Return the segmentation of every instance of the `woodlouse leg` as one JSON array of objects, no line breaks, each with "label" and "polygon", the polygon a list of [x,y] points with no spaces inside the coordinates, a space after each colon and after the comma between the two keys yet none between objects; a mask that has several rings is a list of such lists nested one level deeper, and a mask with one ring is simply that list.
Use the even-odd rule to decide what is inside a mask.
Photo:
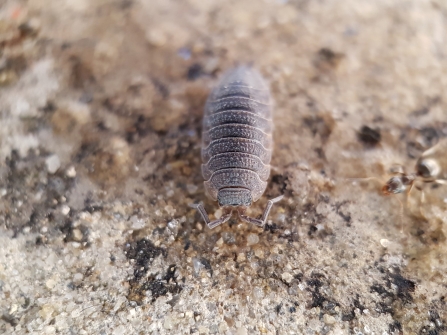
[{"label": "woodlouse leg", "polygon": [[198,211],[209,228],[211,229],[216,227],[223,223],[227,222],[231,217],[232,216],[232,212],[226,213],[219,218],[219,219],[212,221],[210,221],[209,217],[202,203],[198,204],[191,204],[190,206]]},{"label": "woodlouse leg", "polygon": [[261,219],[257,219],[253,218],[243,215],[243,211],[239,210],[238,213],[241,219],[246,222],[254,224],[261,227],[265,225],[267,218],[272,207],[274,203],[279,202],[284,196],[282,195],[270,200],[269,200],[262,216]]}]

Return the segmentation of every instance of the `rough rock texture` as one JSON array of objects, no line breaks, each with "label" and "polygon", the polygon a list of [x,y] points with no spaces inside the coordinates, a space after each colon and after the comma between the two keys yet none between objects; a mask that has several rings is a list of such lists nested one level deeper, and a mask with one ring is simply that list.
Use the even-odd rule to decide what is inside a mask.
[{"label": "rough rock texture", "polygon": [[[447,2],[440,0],[315,1],[299,0],[230,1],[208,0],[42,0],[28,1],[2,0],[0,10],[0,333],[20,334],[447,334],[446,188],[418,183],[408,197],[381,195],[380,188],[393,164],[403,164],[410,173],[419,154],[447,135]],[[235,64],[253,62],[270,82],[275,100],[276,125],[272,175],[265,196],[251,208],[251,215],[259,215],[268,199],[284,193],[287,197],[274,207],[264,230],[235,220],[209,231],[188,204],[203,201],[213,217],[221,215],[216,203],[205,198],[200,169],[200,138],[202,109],[207,95],[221,73]],[[379,178],[353,182],[350,178]]]}]

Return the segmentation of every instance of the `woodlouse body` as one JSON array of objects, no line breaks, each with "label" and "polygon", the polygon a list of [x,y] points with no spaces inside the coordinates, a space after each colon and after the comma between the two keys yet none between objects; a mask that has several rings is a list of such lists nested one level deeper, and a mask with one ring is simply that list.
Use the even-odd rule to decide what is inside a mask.
[{"label": "woodlouse body", "polygon": [[212,228],[228,220],[231,216],[233,209],[237,210],[242,220],[260,225],[264,225],[272,204],[280,200],[282,196],[270,200],[261,220],[244,216],[245,209],[259,199],[265,191],[270,171],[270,165],[273,144],[272,137],[273,124],[272,117],[270,92],[260,73],[251,67],[241,66],[227,73],[216,88],[211,93],[206,103],[203,123],[202,146],[202,171],[206,192],[224,209],[225,213],[220,219],[210,222],[208,217],[202,205],[195,205],[206,222]]}]

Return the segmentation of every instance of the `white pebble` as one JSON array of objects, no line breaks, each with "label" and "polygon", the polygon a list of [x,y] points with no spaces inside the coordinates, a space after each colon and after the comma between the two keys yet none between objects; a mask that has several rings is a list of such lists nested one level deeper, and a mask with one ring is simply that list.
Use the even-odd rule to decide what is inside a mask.
[{"label": "white pebble", "polygon": [[219,219],[221,218],[223,213],[221,209],[217,209],[214,213],[214,216],[217,218],[215,219]]},{"label": "white pebble", "polygon": [[70,178],[72,178],[76,177],[76,171],[74,167],[73,166],[69,167],[66,171],[66,176]]},{"label": "white pebble", "polygon": [[323,319],[326,324],[331,325],[329,324],[333,324],[337,321],[336,320],[333,316],[326,314],[324,314]]},{"label": "white pebble", "polygon": [[46,284],[47,288],[52,289],[56,286],[57,283],[56,282],[54,279],[48,279],[46,282]]},{"label": "white pebble", "polygon": [[285,273],[282,273],[281,277],[285,282],[290,283],[293,279],[293,278],[292,274],[288,272],[283,272]]},{"label": "white pebble", "polygon": [[63,205],[61,208],[61,213],[66,216],[67,215],[68,215],[70,211],[70,207],[66,205]]},{"label": "white pebble", "polygon": [[137,215],[133,215],[130,219],[130,220],[132,224],[131,229],[138,230],[144,228],[145,224],[144,220],[139,218]]},{"label": "white pebble", "polygon": [[76,241],[82,241],[83,237],[83,236],[82,232],[78,229],[73,229],[72,233],[73,235],[73,239]]},{"label": "white pebble", "polygon": [[173,327],[173,321],[171,317],[170,316],[166,316],[164,322],[163,327],[168,330],[171,330]]},{"label": "white pebble", "polygon": [[81,282],[83,279],[83,274],[79,273],[75,273],[73,277],[73,281],[77,283]]},{"label": "white pebble", "polygon": [[382,239],[381,238],[380,243],[384,248],[388,248],[391,244],[392,243],[388,240],[386,239]]},{"label": "white pebble", "polygon": [[48,172],[51,174],[53,174],[60,168],[61,164],[60,160],[58,156],[54,154],[48,157],[47,158],[45,162],[47,167]]}]

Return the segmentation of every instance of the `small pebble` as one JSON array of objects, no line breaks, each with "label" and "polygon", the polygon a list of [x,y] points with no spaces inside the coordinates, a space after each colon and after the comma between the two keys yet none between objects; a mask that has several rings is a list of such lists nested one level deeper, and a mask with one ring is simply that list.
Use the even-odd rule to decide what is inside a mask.
[{"label": "small pebble", "polygon": [[257,234],[251,233],[249,235],[248,233],[247,240],[247,246],[249,246],[257,244],[259,241],[259,236]]},{"label": "small pebble", "polygon": [[253,252],[255,252],[255,256],[262,259],[263,257],[264,259],[264,253],[263,249],[259,248],[258,248]]},{"label": "small pebble", "polygon": [[70,178],[75,178],[76,176],[76,171],[74,167],[73,166],[69,167],[66,171],[66,176]]},{"label": "small pebble", "polygon": [[56,282],[54,279],[49,279],[45,282],[47,283],[45,284],[47,288],[52,289],[56,286],[57,283]]},{"label": "small pebble", "polygon": [[216,246],[220,247],[221,246],[223,245],[223,241],[222,237],[220,238],[216,241]]},{"label": "small pebble", "polygon": [[187,191],[189,194],[193,194],[197,192],[198,188],[198,186],[191,184],[187,184],[186,187]]},{"label": "small pebble", "polygon": [[335,323],[336,321],[336,319],[332,316],[328,314],[324,314],[323,319],[326,324],[330,325]]},{"label": "small pebble", "polygon": [[145,224],[144,220],[140,219],[137,215],[133,215],[130,219],[130,221],[132,224],[131,229],[137,230],[142,229],[145,225]]},{"label": "small pebble", "polygon": [[237,261],[240,262],[244,262],[246,261],[246,257],[245,253],[239,253],[237,257]]},{"label": "small pebble", "polygon": [[67,215],[68,215],[70,211],[70,207],[66,205],[63,205],[61,208],[61,213],[66,216]]},{"label": "small pebble", "polygon": [[83,239],[83,235],[81,231],[78,229],[73,229],[72,233],[73,235],[73,239],[76,241],[81,241]]},{"label": "small pebble", "polygon": [[168,330],[171,330],[173,327],[174,326],[172,318],[170,316],[166,316],[164,322],[163,327]]},{"label": "small pebble", "polygon": [[48,325],[49,326],[45,326],[44,331],[45,334],[55,334],[56,332],[56,328],[54,326]]},{"label": "small pebble", "polygon": [[217,209],[214,214],[214,216],[217,218],[215,219],[220,219],[222,215],[223,214],[221,209]]},{"label": "small pebble", "polygon": [[388,248],[391,244],[392,243],[388,240],[386,239],[382,239],[381,238],[380,243],[384,248]]},{"label": "small pebble", "polygon": [[163,46],[167,41],[166,37],[162,31],[158,30],[151,30],[146,33],[146,37],[149,43],[157,47]]},{"label": "small pebble", "polygon": [[83,274],[79,273],[75,273],[73,277],[73,281],[76,283],[78,283],[82,281],[83,279]]},{"label": "small pebble", "polygon": [[60,168],[61,164],[60,160],[58,156],[54,154],[48,157],[47,158],[45,162],[47,167],[48,172],[51,174],[53,174]]},{"label": "small pebble", "polygon": [[290,283],[293,279],[293,278],[292,274],[288,272],[283,272],[285,273],[282,273],[281,277],[285,282]]}]

